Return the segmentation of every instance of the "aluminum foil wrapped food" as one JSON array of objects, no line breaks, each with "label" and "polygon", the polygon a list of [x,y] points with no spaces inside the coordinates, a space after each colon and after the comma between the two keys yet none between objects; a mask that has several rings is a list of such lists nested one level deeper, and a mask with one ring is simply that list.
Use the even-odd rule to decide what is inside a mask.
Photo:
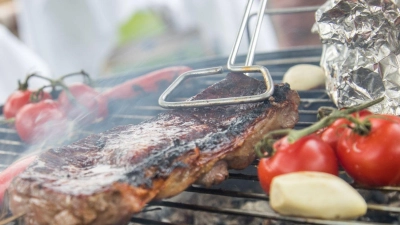
[{"label": "aluminum foil wrapped food", "polygon": [[312,30],[319,33],[323,46],[323,54],[321,60],[321,65],[324,69],[327,77],[326,86],[328,93],[336,105],[340,108],[353,106],[385,95],[385,100],[369,109],[377,113],[386,113],[400,115],[400,8],[400,0],[329,0],[316,11],[316,22]]}]

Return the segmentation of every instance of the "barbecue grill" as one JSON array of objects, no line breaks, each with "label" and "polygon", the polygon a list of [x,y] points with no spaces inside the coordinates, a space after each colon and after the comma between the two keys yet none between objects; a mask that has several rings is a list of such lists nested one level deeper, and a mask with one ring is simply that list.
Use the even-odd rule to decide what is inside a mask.
[{"label": "barbecue grill", "polygon": [[[218,218],[209,223],[222,224],[370,224],[399,224],[400,207],[396,206],[400,201],[391,204],[389,200],[397,197],[400,188],[394,187],[388,187],[377,189],[364,189],[360,187],[356,187],[368,201],[368,214],[356,221],[340,221],[309,219],[298,217],[282,216],[267,209],[268,198],[259,187],[256,171],[257,160],[243,171],[230,171],[229,178],[221,184],[210,188],[205,188],[193,185],[181,194],[173,198],[149,203],[142,213],[132,216],[131,224],[192,224],[197,222],[187,215],[199,214],[203,217]],[[139,123],[165,110],[158,105],[158,99],[164,88],[158,92],[133,100],[129,100],[112,103],[110,117],[106,120],[76,132],[83,136],[95,132],[99,132],[118,125]],[[306,47],[259,54],[255,55],[254,64],[262,65],[268,68],[274,82],[279,83],[282,79],[283,75],[291,66],[302,63],[318,65],[322,51],[321,47]],[[298,129],[306,127],[314,123],[317,119],[317,109],[322,106],[335,106],[326,93],[325,89],[316,89],[308,91],[299,91],[301,102],[299,109],[300,119],[295,128]],[[0,171],[4,170],[8,165],[22,155],[28,147],[19,138],[15,130],[5,125],[0,125]],[[188,98],[198,93],[206,87],[222,79],[224,75],[198,78],[181,86],[171,97],[177,101]],[[95,87],[102,91],[127,80],[158,68],[152,68],[146,71],[137,71],[108,78],[99,79],[95,81]],[[226,64],[228,57],[180,63],[196,69],[220,66]],[[245,62],[246,55],[236,57],[238,63]],[[305,11],[304,9],[292,9],[292,11],[282,10],[281,13]],[[268,10],[267,13],[277,13],[280,11]],[[183,215],[180,219],[171,215]],[[306,11],[315,10],[315,8],[308,8]],[[262,79],[261,75],[255,77]],[[161,85],[166,88],[168,84]],[[17,220],[11,223],[17,224]],[[195,203],[192,199],[197,199]]]}]

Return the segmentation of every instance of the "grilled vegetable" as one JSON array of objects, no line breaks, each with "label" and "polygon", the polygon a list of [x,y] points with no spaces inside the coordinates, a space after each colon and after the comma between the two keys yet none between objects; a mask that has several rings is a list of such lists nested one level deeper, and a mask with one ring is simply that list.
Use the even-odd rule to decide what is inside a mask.
[{"label": "grilled vegetable", "polygon": [[[319,135],[323,141],[327,143],[335,150],[336,150],[337,143],[339,139],[344,133],[345,130],[349,129],[349,127],[351,123],[348,119],[344,118],[340,118],[336,120],[332,123],[332,124],[325,128],[324,129],[323,131],[319,133]],[[360,119],[372,114],[371,112],[365,109],[358,112],[353,113],[351,116],[355,118],[360,118]]]},{"label": "grilled vegetable", "polygon": [[[346,125],[347,121],[354,121],[358,118],[350,114],[357,112],[381,101],[384,98],[380,98],[356,107],[340,111],[335,109],[330,115],[323,118],[319,121],[311,126],[301,130],[292,130],[288,129],[276,130],[266,134],[262,140],[256,145],[255,150],[260,158],[258,169],[258,175],[261,186],[267,194],[269,193],[271,181],[275,176],[287,173],[301,171],[316,171],[328,173],[336,175],[338,172],[338,162],[334,150],[329,144],[325,142],[315,133],[341,119],[346,119],[335,126]],[[280,136],[285,135],[283,138],[274,143],[274,138],[278,135]],[[362,131],[366,130],[368,126],[360,126]],[[359,146],[351,146],[356,149]],[[344,139],[346,139],[346,135],[343,135]],[[400,160],[399,155],[396,159]],[[274,155],[270,156],[271,152]],[[399,169],[395,171],[400,171]]]},{"label": "grilled vegetable", "polygon": [[338,177],[330,174],[317,172],[297,172],[278,176],[274,178],[271,185],[270,204],[274,210],[283,215],[309,217],[325,219],[353,219],[365,214],[367,210],[367,206],[365,201],[358,192],[347,183]]},{"label": "grilled vegetable", "polygon": [[[91,87],[85,84],[81,83],[77,83],[72,85],[68,86],[68,90],[63,90],[58,97],[58,101],[61,109],[70,119],[87,122],[88,123],[94,122],[94,121],[99,119],[103,119],[108,116],[107,99]],[[72,96],[68,96],[68,91]]]},{"label": "grilled vegetable", "polygon": [[47,99],[51,99],[51,95],[48,93],[41,90],[36,93],[36,91],[30,90],[28,89],[29,85],[28,84],[30,79],[34,77],[42,79],[51,82],[51,79],[35,74],[30,74],[25,78],[24,82],[18,81],[18,89],[13,93],[9,96],[4,105],[3,110],[3,114],[6,119],[14,118],[20,109],[25,105],[32,102],[37,102],[41,100]]},{"label": "grilled vegetable", "polygon": [[160,89],[159,85],[163,83],[170,83],[178,76],[183,73],[191,70],[191,68],[184,66],[177,66],[173,67],[169,67],[154,71],[139,77],[132,79],[114,87],[109,90],[101,94],[109,101],[120,99],[127,99],[135,97],[145,93],[154,92]]},{"label": "grilled vegetable", "polygon": [[274,143],[273,147],[275,154],[269,158],[261,158],[258,165],[258,176],[261,186],[266,193],[269,193],[271,182],[274,177],[283,174],[300,171],[317,171],[329,173],[336,175],[338,174],[338,165],[334,150],[326,143],[321,140],[317,135],[308,135],[297,140],[293,143],[289,143],[287,136]]},{"label": "grilled vegetable", "polygon": [[291,88],[295,90],[307,90],[314,89],[319,87],[323,87],[325,84],[325,77],[324,72],[322,68],[318,66],[307,64],[300,64],[290,68],[284,75],[283,80],[283,82],[290,84]]},{"label": "grilled vegetable", "polygon": [[31,103],[26,105],[17,113],[15,121],[15,127],[19,136],[24,142],[29,143],[36,143],[44,140],[51,137],[54,138],[59,137],[65,133],[67,129],[67,125],[65,116],[59,108],[57,103],[52,100],[46,100],[36,103]]},{"label": "grilled vegetable", "polygon": [[398,143],[398,139],[400,135],[400,127],[399,118],[391,115],[375,115],[377,116],[367,117],[362,121],[353,120],[351,125],[354,129],[346,129],[338,141],[337,148],[337,154],[341,164],[348,174],[357,182],[363,185],[370,186],[400,185],[400,147]]},{"label": "grilled vegetable", "polygon": [[[32,102],[31,97],[35,92],[31,90],[17,90],[9,96],[5,104],[4,103],[3,111],[4,117],[7,119],[14,118],[18,112],[23,106]],[[51,95],[50,94],[46,92],[42,92],[42,93],[43,94],[39,95],[41,100],[47,99],[51,99]]]}]

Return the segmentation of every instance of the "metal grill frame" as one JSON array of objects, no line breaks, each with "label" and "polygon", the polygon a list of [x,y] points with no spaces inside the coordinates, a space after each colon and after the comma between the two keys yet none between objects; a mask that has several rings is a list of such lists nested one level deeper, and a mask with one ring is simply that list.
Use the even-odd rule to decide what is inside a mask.
[{"label": "metal grill frame", "polygon": [[[157,202],[151,202],[148,206],[155,207],[164,207],[173,208],[177,210],[192,210],[205,212],[213,214],[229,215],[240,217],[249,217],[265,219],[270,219],[292,223],[327,224],[378,224],[379,221],[373,221],[369,223],[358,221],[339,221],[321,220],[282,216],[272,212],[254,212],[245,211],[235,208],[217,208],[205,205],[193,204],[189,202],[176,202],[169,200],[164,200]],[[274,82],[279,83],[282,79],[284,72],[291,66],[301,63],[305,63],[318,65],[321,52],[321,48],[300,48],[293,50],[281,51],[256,55],[255,59],[258,64],[265,65],[270,69]],[[314,123],[316,120],[317,109],[321,106],[334,106],[332,102],[327,95],[325,89],[319,89],[310,91],[299,91],[301,102],[299,109],[300,119],[295,128],[298,129],[306,127]],[[0,171],[9,165],[1,162],[5,159],[15,159],[22,155],[24,150],[27,146],[20,142],[14,129],[2,124],[0,127]],[[226,187],[230,185],[222,185],[222,187],[215,187],[210,189],[194,186],[188,188],[185,192],[201,195],[205,195],[222,196],[234,198],[240,198],[251,201],[268,201],[268,196],[261,192],[248,192],[232,190]],[[112,114],[112,119],[124,123],[138,123],[143,120],[151,118],[152,114],[156,114],[165,110],[157,105],[158,94],[154,94],[153,101],[144,101],[148,104],[137,105],[135,109],[136,114]],[[248,182],[257,187],[258,183],[255,166],[257,165],[257,160],[247,168],[247,172],[237,171],[231,171],[228,180],[224,183],[235,182],[239,183]],[[110,86],[101,84],[109,84],[114,85],[136,76],[137,74],[129,74],[115,78],[108,78],[103,80],[99,80],[95,83],[99,89],[108,89]],[[368,207],[370,211],[379,211],[387,214],[391,213],[400,214],[400,207],[392,207],[387,205],[369,204]],[[225,58],[221,58],[195,62],[189,62],[184,64],[196,68],[200,68],[212,64],[217,64],[226,60]],[[135,224],[175,224],[149,219],[141,218],[133,215],[131,222]],[[208,86],[223,78],[222,76],[211,79],[209,78],[202,80],[203,86]],[[383,192],[392,191],[400,191],[400,187],[387,187],[379,190]],[[201,92],[201,86],[199,90],[192,90],[196,92]]]}]

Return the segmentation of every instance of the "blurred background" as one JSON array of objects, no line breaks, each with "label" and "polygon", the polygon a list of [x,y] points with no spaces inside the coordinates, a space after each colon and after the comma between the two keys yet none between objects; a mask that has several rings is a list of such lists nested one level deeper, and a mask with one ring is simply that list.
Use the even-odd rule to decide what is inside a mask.
[{"label": "blurred background", "polygon": [[[25,77],[28,73],[37,72],[52,78],[84,69],[94,78],[113,76],[129,71],[163,65],[180,65],[183,61],[199,60],[215,57],[227,57],[233,47],[247,2],[246,0],[137,0],[133,1],[123,0],[104,1],[86,0],[53,1],[49,0],[0,0],[0,105],[4,102],[6,97],[16,88],[18,79]],[[320,44],[318,35],[310,33],[314,20],[314,12],[290,15],[274,15],[265,17],[256,52],[267,52]],[[312,6],[324,4],[323,0],[269,0],[268,9],[275,9],[302,6]],[[243,54],[247,52],[248,42],[245,38],[238,53]],[[256,16],[250,22],[250,28],[254,28],[256,21]],[[259,1],[255,0],[254,12],[258,11]]]}]

